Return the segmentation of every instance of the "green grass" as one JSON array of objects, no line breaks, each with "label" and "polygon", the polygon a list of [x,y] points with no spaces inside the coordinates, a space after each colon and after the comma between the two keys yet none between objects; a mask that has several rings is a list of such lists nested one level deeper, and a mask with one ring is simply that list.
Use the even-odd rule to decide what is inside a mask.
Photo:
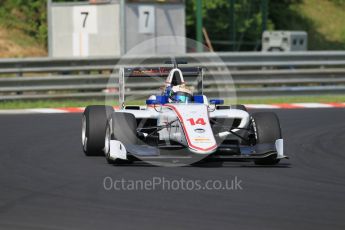
[{"label": "green grass", "polygon": [[[105,104],[105,100],[48,100],[28,101],[22,101],[18,100],[20,101],[12,101],[0,102],[0,109],[14,109],[35,108],[51,108],[70,107],[84,107],[88,105],[95,104]],[[108,103],[106,104],[110,104],[112,103]]]},{"label": "green grass", "polygon": [[335,0],[331,1],[327,0],[303,0],[301,1],[295,1],[295,3],[291,4],[289,9],[295,16],[291,18],[289,26],[290,26],[289,30],[293,29],[296,30],[306,30],[308,33],[308,48],[314,50],[326,50],[345,49],[345,29],[344,25],[345,21],[345,0]]},{"label": "green grass", "polygon": [[15,58],[41,56],[47,56],[46,49],[33,38],[23,33],[22,31],[13,29],[6,28],[1,26],[1,20],[0,23],[0,58]]},{"label": "green grass", "polygon": [[277,97],[257,98],[253,98],[239,99],[239,104],[266,104],[285,103],[301,103],[306,102],[325,103],[329,103],[333,102],[337,103],[345,102],[345,95],[324,95],[322,96],[297,96]]},{"label": "green grass", "polygon": [[[113,101],[95,100],[42,100],[40,101],[12,101],[0,102],[0,109],[14,109],[37,108],[50,108],[73,107],[84,107],[88,105],[97,104],[106,104],[115,106],[119,104]],[[226,103],[248,104],[265,104],[288,103],[311,102],[318,102],[322,103],[333,102],[345,102],[345,95],[327,95],[323,96],[305,96],[283,97],[278,97],[256,98],[250,98],[240,99],[236,102],[233,100],[226,100]],[[144,100],[140,101],[133,101],[126,103],[129,104],[144,105]]]}]

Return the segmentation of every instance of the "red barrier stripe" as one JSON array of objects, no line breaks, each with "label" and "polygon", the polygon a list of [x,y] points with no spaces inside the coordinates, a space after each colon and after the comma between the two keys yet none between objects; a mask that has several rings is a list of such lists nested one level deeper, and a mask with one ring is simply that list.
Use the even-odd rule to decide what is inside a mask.
[{"label": "red barrier stripe", "polygon": [[277,106],[280,108],[286,109],[290,109],[303,108],[303,106],[293,105],[295,104],[282,103],[278,103],[280,104],[271,104]]}]

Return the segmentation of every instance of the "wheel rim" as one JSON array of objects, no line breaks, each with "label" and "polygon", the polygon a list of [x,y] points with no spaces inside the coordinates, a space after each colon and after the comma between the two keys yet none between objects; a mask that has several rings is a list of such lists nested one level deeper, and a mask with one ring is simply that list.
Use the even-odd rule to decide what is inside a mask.
[{"label": "wheel rim", "polygon": [[110,138],[111,140],[110,135],[110,127],[111,126],[107,125],[105,137],[104,150],[105,155],[109,158],[110,156]]},{"label": "wheel rim", "polygon": [[83,115],[82,122],[82,142],[83,148],[86,153],[87,150],[87,144],[86,129],[86,119],[85,115]]},{"label": "wheel rim", "polygon": [[258,138],[257,130],[255,121],[253,117],[251,117],[252,127],[254,132],[255,138],[256,141]]}]

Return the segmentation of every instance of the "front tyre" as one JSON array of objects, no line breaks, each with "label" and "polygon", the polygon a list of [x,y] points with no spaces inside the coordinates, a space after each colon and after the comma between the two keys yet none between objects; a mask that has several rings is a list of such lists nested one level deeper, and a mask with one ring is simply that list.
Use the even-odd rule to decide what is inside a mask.
[{"label": "front tyre", "polygon": [[83,114],[82,121],[82,145],[85,155],[90,156],[100,156],[104,155],[105,141],[104,143],[107,123],[109,118],[114,111],[114,110],[111,106],[97,105],[87,106]]},{"label": "front tyre", "polygon": [[[272,112],[261,112],[259,113],[254,113],[251,118],[252,122],[252,124],[255,136],[256,144],[273,143],[278,139],[281,139],[282,137],[279,119],[278,118],[276,114]],[[255,159],[255,164],[260,165],[274,165],[280,162],[276,155],[265,158],[256,160]]]}]

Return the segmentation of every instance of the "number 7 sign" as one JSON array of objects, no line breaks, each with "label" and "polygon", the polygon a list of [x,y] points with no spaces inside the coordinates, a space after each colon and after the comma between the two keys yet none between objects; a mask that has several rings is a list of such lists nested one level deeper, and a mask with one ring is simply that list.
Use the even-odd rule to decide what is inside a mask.
[{"label": "number 7 sign", "polygon": [[138,6],[139,17],[138,19],[139,33],[150,34],[156,33],[155,32],[155,10],[154,6]]},{"label": "number 7 sign", "polygon": [[84,33],[93,34],[97,33],[97,10],[96,6],[76,6],[74,7],[73,8],[73,19],[74,33]]}]

